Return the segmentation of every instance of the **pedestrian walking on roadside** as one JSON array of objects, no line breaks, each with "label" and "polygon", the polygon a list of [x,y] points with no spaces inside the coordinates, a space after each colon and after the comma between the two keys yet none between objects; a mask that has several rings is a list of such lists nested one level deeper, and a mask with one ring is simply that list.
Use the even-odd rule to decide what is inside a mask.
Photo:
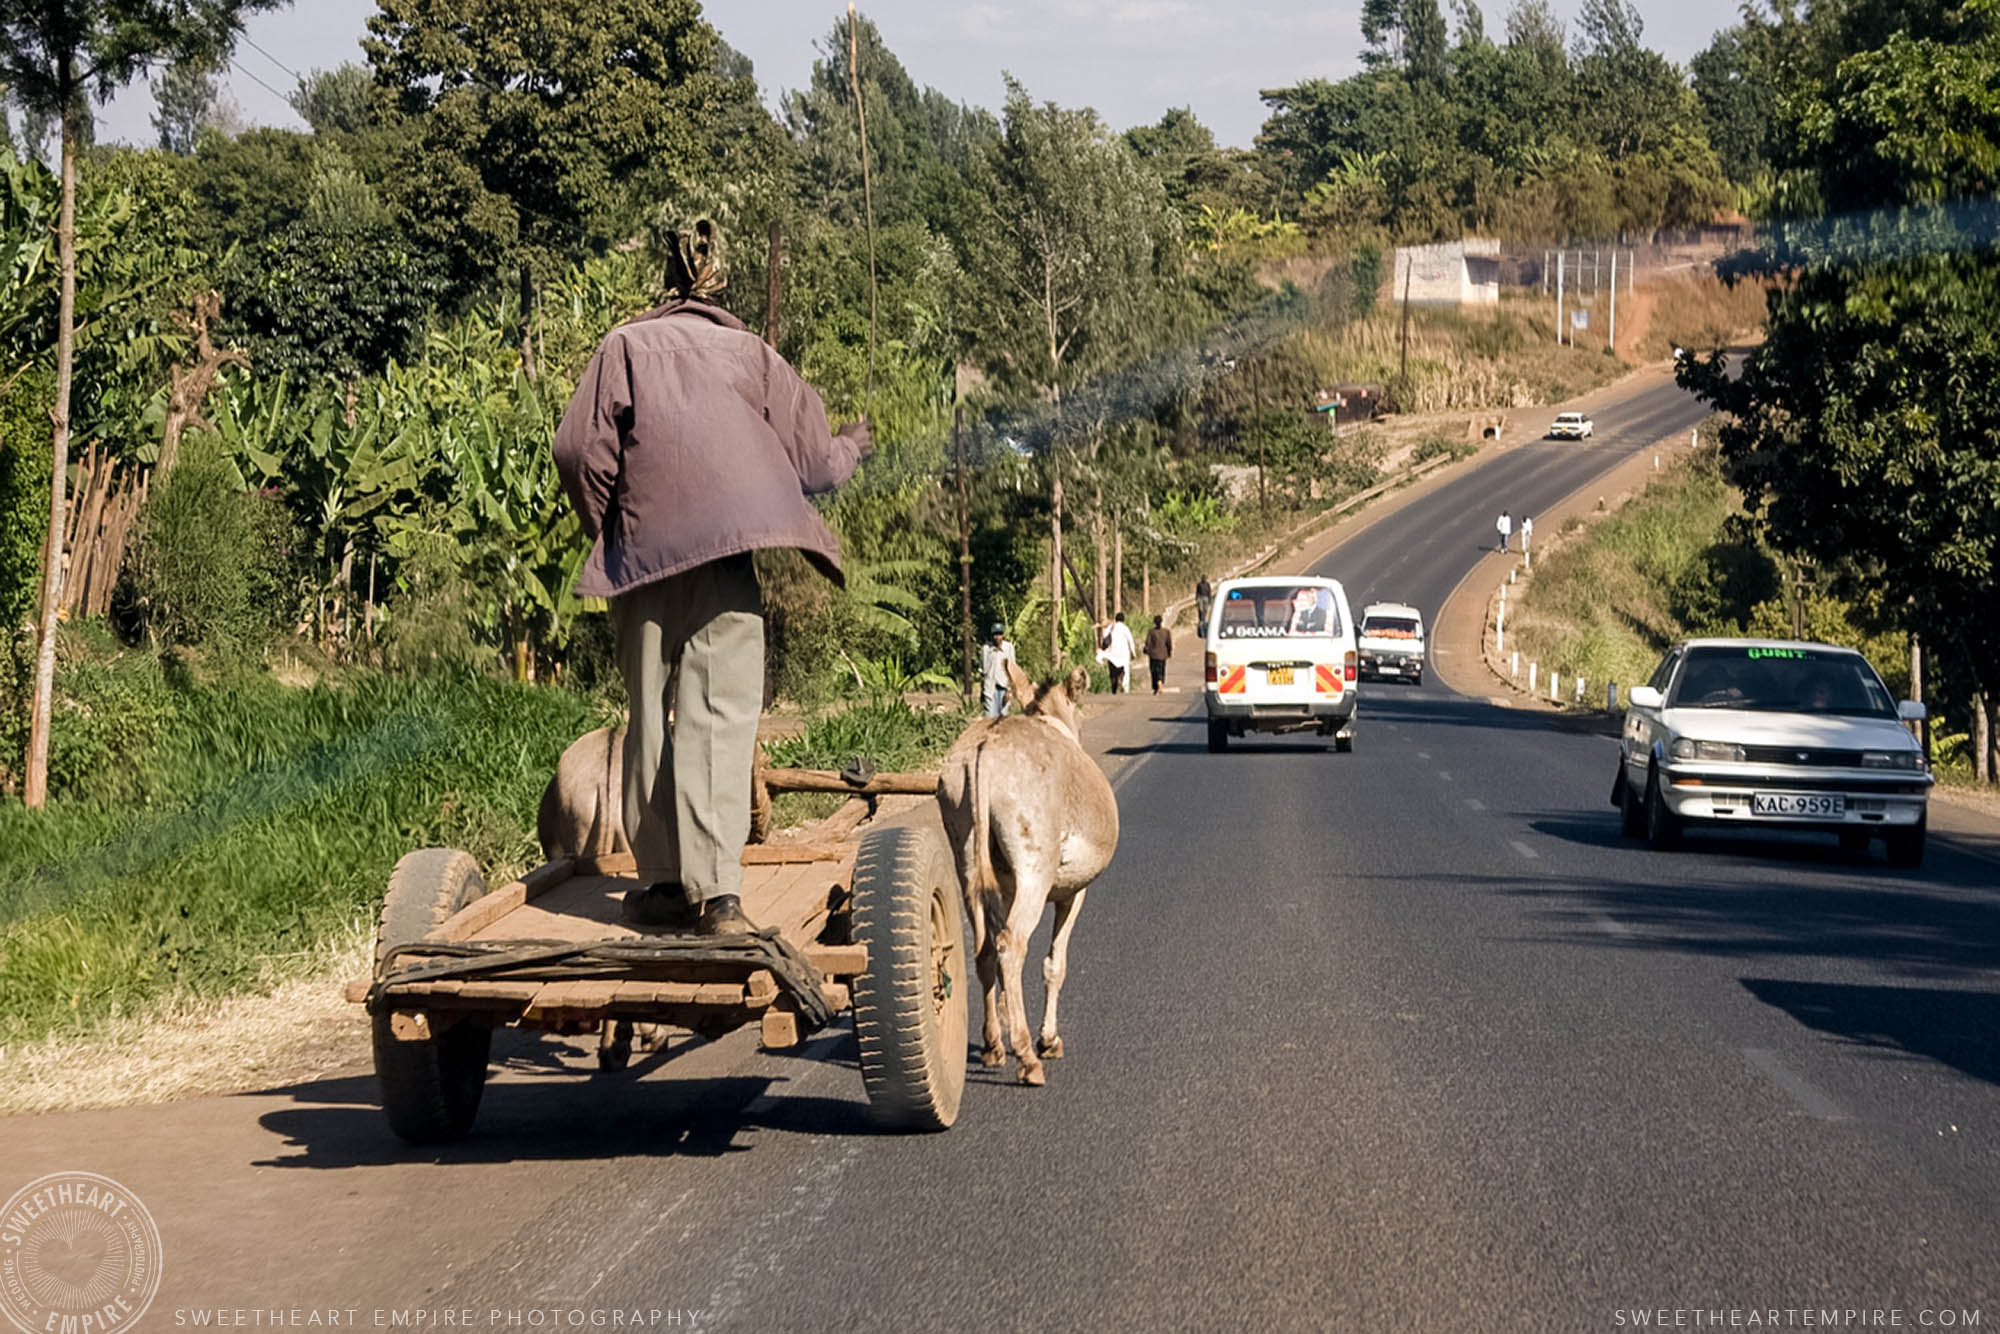
[{"label": "pedestrian walking on roadside", "polygon": [[1204,573],[1198,580],[1195,591],[1198,629],[1205,635],[1212,601],[1212,588]]},{"label": "pedestrian walking on roadside", "polygon": [[1138,654],[1138,646],[1122,611],[1117,613],[1113,622],[1105,628],[1100,637],[1100,647],[1097,657],[1105,663],[1111,679],[1111,694],[1121,693],[1129,689],[1128,676],[1131,665]]},{"label": "pedestrian walking on roadside", "polygon": [[985,716],[992,718],[1003,717],[1006,712],[1009,685],[1007,664],[1016,662],[1015,644],[1006,638],[1006,626],[996,621],[991,627],[989,641],[981,648],[982,694]]},{"label": "pedestrian walking on roadside", "polygon": [[1512,521],[1508,512],[1504,509],[1496,521],[1496,527],[1499,537],[1499,551],[1505,553],[1509,551],[1509,544],[1512,528]]},{"label": "pedestrian walking on roadside", "polygon": [[1524,515],[1520,522],[1521,552],[1525,555],[1530,554],[1530,545],[1534,527],[1532,517]]},{"label": "pedestrian walking on roadside", "polygon": [[1162,616],[1156,615],[1145,639],[1144,650],[1149,666],[1152,693],[1156,696],[1160,693],[1165,680],[1168,662],[1172,653],[1172,634],[1164,625]]},{"label": "pedestrian walking on roadside", "polygon": [[713,936],[755,930],[740,909],[741,858],[751,827],[751,780],[765,679],[765,623],[752,551],[792,547],[835,583],[842,582],[838,541],[807,497],[843,483],[873,448],[865,419],[830,435],[822,400],[774,350],[714,301],[727,280],[722,235],[713,220],[698,217],[664,232],[665,302],[611,330],[586,367],[554,437],[553,452],[564,490],[592,544],[575,594],[608,599],[631,712],[623,746],[623,824],[636,861],[637,885],[625,893],[624,912],[632,921]]}]

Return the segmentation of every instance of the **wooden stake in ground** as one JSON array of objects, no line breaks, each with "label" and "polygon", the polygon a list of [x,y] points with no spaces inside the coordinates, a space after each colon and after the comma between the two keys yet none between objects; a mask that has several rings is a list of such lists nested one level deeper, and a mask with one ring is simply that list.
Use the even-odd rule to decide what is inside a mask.
[{"label": "wooden stake in ground", "polygon": [[872,207],[872,191],[869,150],[864,101],[858,74],[858,22],[855,5],[850,0],[848,11],[850,43],[850,82],[856,106],[864,190],[864,205],[869,261],[870,316],[866,383],[864,397],[864,417],[868,416],[872,407],[872,392],[875,374],[878,304],[875,229]]}]

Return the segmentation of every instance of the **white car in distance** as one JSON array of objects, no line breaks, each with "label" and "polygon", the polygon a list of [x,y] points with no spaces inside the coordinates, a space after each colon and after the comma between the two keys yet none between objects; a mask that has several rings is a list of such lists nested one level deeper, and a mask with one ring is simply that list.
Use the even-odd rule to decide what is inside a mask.
[{"label": "white car in distance", "polygon": [[1594,423],[1590,417],[1580,412],[1564,412],[1557,416],[1548,431],[1547,438],[1554,439],[1582,439],[1591,438],[1594,433]]},{"label": "white car in distance", "polygon": [[1926,716],[1921,702],[1896,702],[1864,655],[1848,648],[1800,641],[1704,638],[1684,641],[1670,650],[1646,685],[1631,689],[1611,801],[1621,810],[1621,832],[1669,848],[1689,824],[1807,828],[1837,832],[1843,850],[1860,854],[1879,836],[1893,865],[1915,868],[1924,858],[1928,796],[1933,780],[1919,743],[1905,726]]}]

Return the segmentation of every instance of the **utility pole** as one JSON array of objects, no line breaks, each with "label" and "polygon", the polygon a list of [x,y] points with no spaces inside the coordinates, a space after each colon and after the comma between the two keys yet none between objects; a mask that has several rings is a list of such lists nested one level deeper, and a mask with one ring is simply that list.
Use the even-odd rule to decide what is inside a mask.
[{"label": "utility pole", "polygon": [[1558,344],[1563,343],[1565,265],[1566,251],[1557,251],[1556,308],[1556,332]]},{"label": "utility pole", "polygon": [[1616,348],[1616,308],[1617,286],[1617,257],[1615,248],[1611,255],[1610,266],[1609,313],[1609,346],[1615,356]]},{"label": "utility pole", "polygon": [[1401,331],[1401,354],[1399,372],[1399,392],[1407,394],[1407,364],[1411,286],[1415,255],[1412,248],[1404,250],[1405,264],[1405,279]]},{"label": "utility pole", "polygon": [[[971,607],[971,580],[972,560],[969,544],[969,499],[963,437],[963,404],[955,406],[953,434],[957,478],[960,540],[961,625],[963,650],[963,695],[969,704],[974,693],[974,632]],[[774,223],[773,236],[775,240],[776,228]]]},{"label": "utility pole", "polygon": [[769,224],[768,239],[766,341],[774,350],[778,348],[780,339],[781,249],[781,224],[774,220]]}]

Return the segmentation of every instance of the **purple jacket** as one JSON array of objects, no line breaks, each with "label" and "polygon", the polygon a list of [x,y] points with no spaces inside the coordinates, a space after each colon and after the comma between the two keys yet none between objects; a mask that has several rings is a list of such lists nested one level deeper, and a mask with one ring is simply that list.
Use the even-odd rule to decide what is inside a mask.
[{"label": "purple jacket", "polygon": [[850,476],[860,460],[856,442],[829,434],[822,402],[785,361],[727,312],[702,302],[679,302],[650,311],[611,331],[590,362],[555,434],[554,456],[565,490],[594,545],[575,590],[579,596],[611,597],[724,557],[769,547],[796,547],[829,578],[843,582],[837,540],[805,495],[831,490]]}]

